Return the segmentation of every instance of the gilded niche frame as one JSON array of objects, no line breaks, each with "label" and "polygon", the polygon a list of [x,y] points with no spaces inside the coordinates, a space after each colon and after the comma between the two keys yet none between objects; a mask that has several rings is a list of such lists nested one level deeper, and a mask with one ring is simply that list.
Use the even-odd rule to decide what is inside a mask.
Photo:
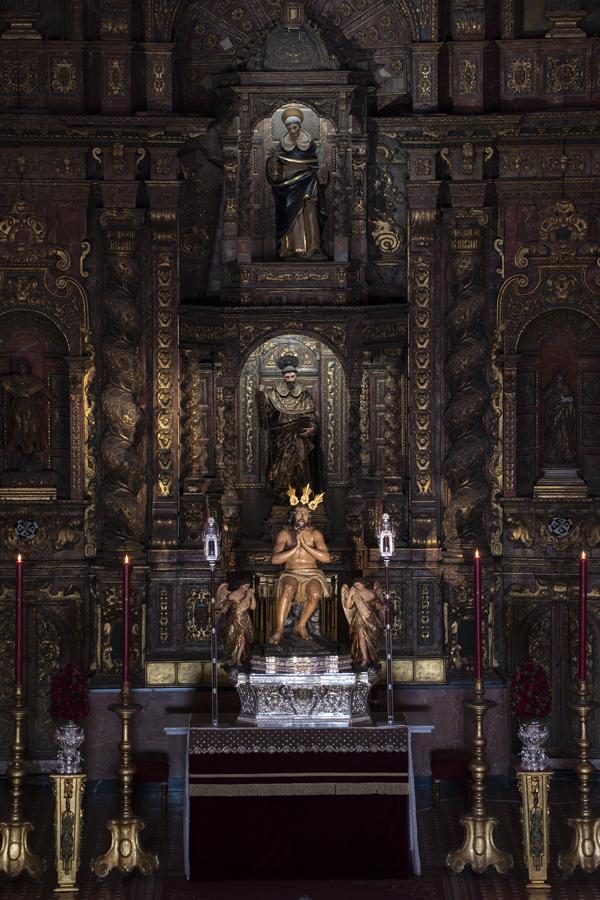
[{"label": "gilded niche frame", "polygon": [[[92,558],[96,552],[96,533],[95,518],[96,496],[93,438],[95,423],[95,401],[94,396],[95,356],[90,327],[88,296],[78,278],[71,274],[72,260],[69,251],[64,247],[49,241],[50,220],[36,212],[21,198],[13,204],[9,213],[0,217],[0,289],[3,299],[0,322],[5,315],[17,312],[38,316],[50,322],[66,342],[69,391],[69,501],[87,501],[84,515],[85,555]],[[82,245],[82,260],[90,250],[85,241]],[[86,277],[81,264],[78,259],[79,271]]]},{"label": "gilded niche frame", "polygon": [[600,244],[588,240],[589,223],[587,217],[578,211],[571,200],[559,200],[542,216],[538,229],[538,240],[521,245],[515,255],[514,266],[525,271],[511,276],[504,281],[499,291],[497,305],[498,336],[497,343],[503,350],[503,375],[499,388],[499,404],[503,414],[501,433],[503,440],[502,483],[496,485],[498,494],[508,499],[517,497],[516,470],[517,436],[517,375],[520,339],[534,320],[548,312],[563,310],[586,316],[600,329]]}]

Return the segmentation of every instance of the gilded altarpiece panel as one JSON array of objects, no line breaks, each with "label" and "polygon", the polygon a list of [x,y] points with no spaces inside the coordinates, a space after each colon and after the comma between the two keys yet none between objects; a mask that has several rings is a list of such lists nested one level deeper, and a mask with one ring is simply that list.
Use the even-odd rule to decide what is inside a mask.
[{"label": "gilded altarpiece panel", "polygon": [[[112,583],[106,581],[99,588],[94,582],[92,592],[96,624],[95,633],[96,637],[95,660],[98,681],[113,681],[121,676],[122,668],[123,635],[122,624],[122,583]],[[145,657],[146,637],[146,608],[144,592],[133,583],[132,587],[131,600],[131,665],[134,681],[142,670]]]},{"label": "gilded altarpiece panel", "polygon": [[[504,379],[502,395],[504,444],[503,496],[510,499],[531,489],[540,467],[544,448],[539,417],[543,407],[541,394],[549,388],[550,381],[560,370],[577,391],[576,406],[579,415],[577,461],[595,479],[595,462],[600,446],[593,435],[600,435],[594,390],[598,379],[597,342],[594,336],[600,326],[599,306],[600,284],[596,272],[600,251],[600,244],[593,239],[591,219],[578,211],[571,200],[561,200],[545,211],[538,224],[538,240],[519,245],[513,264],[523,273],[510,276],[503,283],[498,296],[498,319],[504,345]],[[584,383],[588,389],[585,398],[582,390]],[[519,452],[519,472],[516,466]]]}]

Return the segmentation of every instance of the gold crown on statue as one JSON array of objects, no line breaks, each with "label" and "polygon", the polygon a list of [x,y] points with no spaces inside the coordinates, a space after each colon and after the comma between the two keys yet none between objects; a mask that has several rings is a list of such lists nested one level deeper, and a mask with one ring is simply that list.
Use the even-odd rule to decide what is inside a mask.
[{"label": "gold crown on statue", "polygon": [[324,492],[314,495],[311,500],[311,494],[314,494],[309,483],[304,488],[301,496],[299,499],[296,493],[296,489],[290,485],[288,488],[287,494],[290,500],[290,506],[294,507],[298,505],[307,506],[312,512],[323,502],[324,496]]}]

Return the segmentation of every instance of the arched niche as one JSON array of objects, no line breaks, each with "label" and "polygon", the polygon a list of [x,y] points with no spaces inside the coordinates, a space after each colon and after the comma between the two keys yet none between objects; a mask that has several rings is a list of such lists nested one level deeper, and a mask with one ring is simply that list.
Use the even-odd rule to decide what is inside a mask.
[{"label": "arched niche", "polygon": [[322,240],[322,248],[327,258],[333,258],[333,199],[334,193],[332,172],[336,166],[336,130],[333,123],[306,104],[291,101],[282,104],[269,116],[261,119],[254,129],[252,137],[252,149],[253,153],[252,168],[254,176],[251,225],[253,260],[273,260],[277,259],[273,194],[265,174],[267,160],[284,136],[285,128],[281,117],[284,109],[289,106],[293,106],[301,110],[304,117],[302,127],[310,134],[316,145],[320,165],[326,168],[330,175],[330,182],[325,192],[325,201],[327,212],[327,217]]},{"label": "arched niche", "polygon": [[[67,341],[56,325],[45,316],[34,312],[15,310],[0,316],[0,416],[2,424],[0,439],[0,482],[12,485],[41,486],[57,487],[57,499],[67,499],[69,495],[70,471],[70,400],[68,356],[69,352]],[[44,449],[35,453],[28,462],[20,451],[11,449],[11,434],[14,404],[19,402],[19,388],[15,395],[8,386],[16,377],[22,362],[27,364],[39,388],[43,382],[45,389],[40,391],[40,401],[32,401],[32,413],[44,418]]]},{"label": "arched niche", "polygon": [[249,538],[263,537],[264,521],[273,503],[265,484],[268,462],[268,435],[260,425],[257,406],[258,385],[269,387],[281,381],[282,375],[277,365],[278,358],[287,350],[296,354],[299,360],[297,380],[312,392],[319,427],[318,440],[325,483],[327,511],[334,531],[342,530],[344,526],[343,498],[347,481],[348,460],[347,449],[348,415],[348,392],[344,369],[338,357],[326,343],[313,336],[289,333],[270,337],[253,349],[247,357],[241,370],[237,391],[238,455],[240,462],[238,477],[238,492],[242,502],[242,533]]},{"label": "arched niche", "polygon": [[549,438],[546,425],[548,389],[558,373],[562,374],[575,403],[575,442],[576,464],[591,493],[600,495],[600,328],[586,315],[570,310],[556,309],[539,315],[525,328],[519,340],[516,387],[516,472],[517,494],[523,496],[531,495],[534,484],[541,474]]}]

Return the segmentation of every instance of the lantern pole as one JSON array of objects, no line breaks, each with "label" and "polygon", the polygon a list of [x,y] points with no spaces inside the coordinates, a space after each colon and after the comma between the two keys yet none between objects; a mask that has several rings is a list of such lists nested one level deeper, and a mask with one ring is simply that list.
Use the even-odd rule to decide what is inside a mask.
[{"label": "lantern pole", "polygon": [[216,565],[220,559],[220,545],[221,537],[216,520],[213,516],[208,516],[203,536],[204,550],[204,556],[210,567],[210,642],[211,664],[211,719],[213,727],[217,727],[219,723],[218,698],[218,653],[216,619],[215,574]]},{"label": "lantern pole", "polygon": [[385,634],[386,656],[386,687],[387,709],[387,725],[394,725],[393,667],[393,651],[390,604],[389,571],[390,561],[394,552],[394,534],[389,513],[383,513],[377,534],[379,545],[379,553],[383,560],[385,569]]}]

